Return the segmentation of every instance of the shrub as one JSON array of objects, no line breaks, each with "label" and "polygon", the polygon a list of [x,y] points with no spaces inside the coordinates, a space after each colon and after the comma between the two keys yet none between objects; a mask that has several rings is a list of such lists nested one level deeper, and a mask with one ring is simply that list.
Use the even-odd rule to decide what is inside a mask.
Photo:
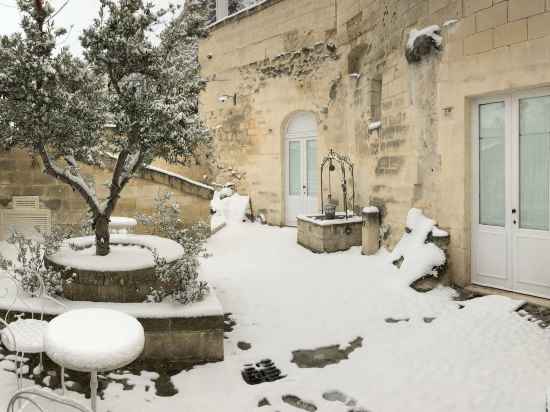
[{"label": "shrub", "polygon": [[152,234],[165,237],[177,242],[184,248],[184,257],[169,263],[159,257],[157,253],[153,251],[156,263],[155,273],[162,286],[152,290],[148,300],[158,302],[167,297],[172,297],[175,301],[186,304],[201,300],[205,297],[209,290],[207,282],[198,280],[199,256],[207,256],[205,243],[210,231],[209,226],[204,223],[198,223],[190,227],[186,227],[180,217],[180,205],[176,202],[172,202],[172,195],[169,191],[164,193],[158,192],[155,197],[153,214],[149,216],[141,215],[137,217],[138,222],[149,228]]},{"label": "shrub", "polygon": [[0,268],[12,274],[19,283],[24,291],[33,297],[44,293],[51,296],[62,296],[63,290],[62,285],[63,281],[61,273],[45,266],[44,263],[44,257],[52,254],[58,251],[65,237],[65,232],[58,228],[54,228],[50,234],[46,234],[39,231],[39,236],[36,238],[27,237],[22,234],[14,231],[9,238],[8,242],[16,247],[18,252],[16,262],[0,255]]}]

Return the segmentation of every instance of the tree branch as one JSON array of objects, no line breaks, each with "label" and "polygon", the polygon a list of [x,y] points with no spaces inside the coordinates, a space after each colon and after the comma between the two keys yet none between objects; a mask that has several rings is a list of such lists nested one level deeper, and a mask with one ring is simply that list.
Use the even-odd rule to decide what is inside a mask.
[{"label": "tree branch", "polygon": [[104,212],[108,217],[113,212],[120,197],[120,194],[132,177],[142,165],[144,156],[140,150],[132,154],[128,150],[124,149],[119,155],[113,174],[112,182],[110,188],[110,195],[104,210]]},{"label": "tree branch", "polygon": [[100,214],[100,205],[95,195],[82,177],[77,167],[72,167],[72,171],[77,174],[72,174],[68,169],[64,169],[58,166],[49,155],[44,145],[40,144],[37,148],[43,163],[47,174],[71,186],[75,190],[79,192],[89,206],[94,215]]}]

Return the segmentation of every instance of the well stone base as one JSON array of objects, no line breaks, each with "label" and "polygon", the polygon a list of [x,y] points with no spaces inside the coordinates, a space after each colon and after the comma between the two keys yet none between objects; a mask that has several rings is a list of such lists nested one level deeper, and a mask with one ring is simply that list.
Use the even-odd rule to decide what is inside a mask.
[{"label": "well stone base", "polygon": [[316,253],[328,253],[347,250],[353,246],[361,246],[362,242],[362,218],[355,216],[345,219],[342,218],[329,221],[325,220],[317,220],[318,216],[300,216],[297,218],[298,236],[297,243]]}]

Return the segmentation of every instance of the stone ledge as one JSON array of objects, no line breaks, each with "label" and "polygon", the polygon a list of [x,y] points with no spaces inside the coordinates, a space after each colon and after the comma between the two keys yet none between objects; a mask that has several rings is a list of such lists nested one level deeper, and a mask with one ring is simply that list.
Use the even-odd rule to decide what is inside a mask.
[{"label": "stone ledge", "polygon": [[260,11],[286,0],[265,0],[253,5],[248,7],[230,15],[209,25],[208,28],[211,31],[217,30],[221,27],[237,22]]},{"label": "stone ledge", "polygon": [[525,301],[527,303],[547,308],[550,308],[550,299],[527,295],[519,293],[495,288],[471,284],[463,288],[467,291],[474,294],[483,296],[488,295],[494,295],[505,296],[513,299]]}]

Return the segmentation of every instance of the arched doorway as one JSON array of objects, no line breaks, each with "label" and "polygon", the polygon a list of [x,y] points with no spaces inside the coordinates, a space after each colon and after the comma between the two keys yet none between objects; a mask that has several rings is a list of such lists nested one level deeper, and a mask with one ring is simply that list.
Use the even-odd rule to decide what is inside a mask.
[{"label": "arched doorway", "polygon": [[297,112],[290,117],[286,127],[284,143],[285,149],[285,222],[286,226],[297,226],[297,215],[315,213],[318,208],[319,178],[319,168],[317,154],[317,122],[313,113],[307,112]]}]

